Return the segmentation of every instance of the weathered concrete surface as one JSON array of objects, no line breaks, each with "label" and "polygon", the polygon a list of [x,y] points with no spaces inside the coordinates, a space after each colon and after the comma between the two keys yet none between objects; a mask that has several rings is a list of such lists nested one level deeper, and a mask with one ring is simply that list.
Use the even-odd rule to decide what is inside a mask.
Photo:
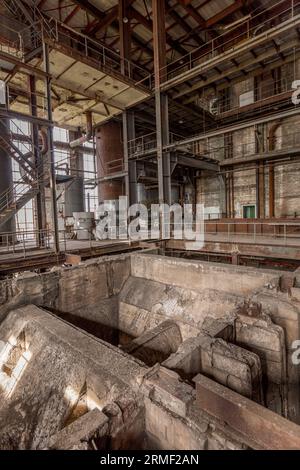
[{"label": "weathered concrete surface", "polygon": [[238,295],[239,294],[246,295],[250,293],[254,290],[276,280],[276,272],[269,270],[258,270],[251,268],[198,261],[191,261],[182,259],[136,253],[131,259],[131,276],[152,280],[170,285],[198,291],[202,291],[206,289],[213,289],[224,292]]},{"label": "weathered concrete surface", "polygon": [[[92,260],[67,269],[58,269],[41,275],[27,274],[0,282],[0,340],[7,344],[12,334],[17,340],[25,331],[25,338],[9,360],[3,364],[0,380],[4,404],[0,409],[0,447],[43,448],[48,446],[54,434],[62,439],[54,445],[71,448],[91,448],[90,434],[79,429],[80,422],[90,410],[88,404],[90,396],[108,419],[106,430],[100,440],[99,428],[95,432],[97,448],[121,449],[148,446],[158,448],[218,448],[222,449],[251,447],[251,439],[239,437],[232,429],[223,428],[219,422],[212,425],[212,417],[195,409],[194,390],[189,384],[183,384],[173,369],[189,379],[200,372],[254,400],[262,402],[261,385],[267,407],[296,421],[299,417],[299,371],[291,362],[291,342],[299,336],[299,308],[297,276],[285,277],[273,271],[264,271],[135,253],[111,258]],[[6,394],[15,357],[22,357],[28,347],[31,357],[11,396]],[[126,344],[126,352],[101,341],[34,307],[16,308],[29,302],[50,309],[63,318],[112,344]],[[148,369],[157,361],[165,366]],[[74,389],[78,398],[73,404]]]},{"label": "weathered concrete surface", "polygon": [[268,312],[270,317],[274,323],[283,329],[285,338],[286,376],[283,384],[286,388],[288,406],[288,418],[295,422],[300,423],[300,375],[299,366],[292,363],[292,355],[294,351],[292,347],[294,341],[300,339],[300,307],[299,302],[292,299],[287,293],[276,292],[264,289],[254,297],[256,301],[260,302],[264,310]]},{"label": "weathered concrete surface", "polygon": [[146,370],[141,363],[114,347],[92,337],[46,313],[34,306],[28,306],[10,313],[0,327],[0,338],[7,344],[12,336],[18,338],[21,333],[25,335],[29,358],[23,372],[19,377],[13,389],[13,393],[9,394],[6,385],[8,378],[3,370],[0,377],[1,387],[0,430],[0,447],[7,449],[34,449],[47,447],[50,437],[61,430],[70,413],[79,399],[81,391],[85,385],[92,390],[102,406],[126,393],[126,389],[138,390],[137,379]]},{"label": "weathered concrete surface", "polygon": [[236,345],[237,344],[255,353],[260,357],[262,372],[265,379],[264,400],[268,408],[273,410],[282,415],[287,417],[287,391],[286,386],[287,382],[286,361],[284,330],[279,326],[274,324],[268,315],[262,315],[258,318],[241,315],[236,319],[235,326]]},{"label": "weathered concrete surface", "polygon": [[200,374],[195,378],[196,386],[196,401],[199,407],[205,411],[221,419],[247,439],[252,440],[254,448],[269,450],[296,449],[300,449],[300,427],[267,409],[215,382]]},{"label": "weathered concrete surface", "polygon": [[222,291],[214,289],[205,289],[201,290],[179,287],[169,284],[152,280],[135,277],[130,277],[125,283],[119,297],[120,304],[119,309],[120,324],[122,329],[127,327],[129,331],[134,331],[136,335],[143,333],[146,329],[151,328],[160,322],[167,318],[177,322],[181,329],[183,339],[193,335],[193,328],[200,328],[207,316],[217,318],[221,318],[230,312],[242,301],[242,297],[231,293],[227,294]]},{"label": "weathered concrete surface", "polygon": [[262,390],[262,376],[260,359],[257,355],[235,345],[226,343],[224,340],[212,338],[208,335],[200,334],[195,338],[191,338],[182,343],[177,352],[171,355],[162,365],[167,368],[174,370],[184,377],[192,379],[196,374],[201,373],[209,377],[246,397],[250,398],[259,403],[263,403]]},{"label": "weathered concrete surface", "polygon": [[95,408],[82,416],[68,426],[64,428],[59,432],[51,437],[49,441],[49,448],[57,450],[78,450],[89,449],[89,441],[92,439],[97,440],[107,436],[108,426],[108,417],[103,413],[99,409]]},{"label": "weathered concrete surface", "polygon": [[123,350],[140,360],[149,366],[153,365],[157,362],[163,362],[171,354],[177,350],[182,341],[180,330],[176,323],[169,321],[165,321],[153,329],[146,332],[122,348]]},{"label": "weathered concrete surface", "polygon": [[[83,323],[86,330],[92,333],[101,336],[101,326],[105,325],[111,327],[118,328],[118,295],[130,273],[130,255],[121,255],[112,257],[93,259],[69,268],[58,268],[51,272],[41,274],[25,273],[14,278],[0,281],[0,322],[9,311],[23,305],[33,304],[59,312],[62,317],[79,326]],[[109,341],[111,339],[104,337]]]},{"label": "weathered concrete surface", "polygon": [[194,390],[188,385],[180,381],[177,374],[160,367],[157,367],[144,376],[143,389],[146,396],[145,401],[145,421],[146,431],[152,448],[156,449],[171,450],[176,449],[181,450],[230,449],[242,449],[248,446],[231,434],[231,429],[223,430],[219,422],[214,422],[210,416],[195,407]]}]

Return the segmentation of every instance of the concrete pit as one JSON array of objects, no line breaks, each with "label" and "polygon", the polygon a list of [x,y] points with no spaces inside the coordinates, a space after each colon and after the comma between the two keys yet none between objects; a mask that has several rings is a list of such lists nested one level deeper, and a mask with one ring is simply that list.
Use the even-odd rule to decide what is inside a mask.
[{"label": "concrete pit", "polygon": [[[226,426],[206,404],[199,405],[194,377],[202,377],[250,402],[257,420],[263,410],[269,411],[265,418],[276,424],[279,418],[289,432],[297,432],[300,418],[298,369],[291,363],[292,343],[299,328],[299,294],[300,279],[298,274],[228,265],[163,256],[146,252],[95,259],[67,268],[58,268],[42,274],[26,273],[2,280],[0,284],[1,309],[0,338],[1,342],[0,405],[0,448],[5,449],[225,449],[264,448],[264,436],[251,436],[251,429],[246,432],[237,425]],[[220,399],[218,388],[214,396]],[[274,437],[274,448],[279,445]]]}]

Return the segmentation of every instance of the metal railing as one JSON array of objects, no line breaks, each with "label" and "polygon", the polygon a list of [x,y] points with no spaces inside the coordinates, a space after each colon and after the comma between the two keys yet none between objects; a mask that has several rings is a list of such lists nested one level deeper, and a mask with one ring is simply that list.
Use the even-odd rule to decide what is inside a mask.
[{"label": "metal railing", "polygon": [[[85,35],[76,31],[52,17],[49,22],[51,34],[48,38],[65,46],[71,48],[75,51],[94,61],[99,67],[112,72],[117,72],[126,77],[134,81],[135,86],[142,85],[150,89],[152,85],[152,76],[147,70],[125,58],[122,58],[118,53],[97,41],[92,39]],[[47,38],[48,33],[44,31],[45,38]]]},{"label": "metal railing", "polygon": [[210,237],[205,240],[235,242],[239,241],[252,243],[273,240],[288,245],[288,244],[292,245],[295,243],[300,246],[300,218],[299,222],[274,220],[269,222],[261,222],[257,219],[252,221],[237,221],[229,220],[205,221],[204,228],[204,235]]},{"label": "metal railing", "polygon": [[[189,138],[181,140],[176,135],[172,140],[170,137],[170,144],[174,152],[177,149],[186,149],[187,152],[199,158],[208,158],[212,160],[219,161],[225,160],[228,158],[237,158],[250,157],[259,154],[263,155],[269,152],[272,145],[272,153],[296,148],[300,148],[300,133],[296,131],[283,134],[283,136],[274,136],[271,143],[268,137],[262,143],[255,139],[242,143],[234,139],[232,143],[224,144],[218,146],[212,145],[209,139],[202,136],[197,139],[196,135],[192,142]],[[141,158],[146,155],[155,153],[157,146],[156,137],[156,133],[152,133],[137,138],[128,142],[129,154],[129,158]],[[165,146],[164,149],[167,150],[169,146]]]},{"label": "metal railing", "polygon": [[[201,142],[203,151],[208,156],[213,159],[223,160],[230,156],[230,158],[237,158],[250,157],[258,154],[262,155],[271,151],[274,153],[286,150],[291,150],[296,148],[300,149],[300,135],[298,131],[293,133],[285,133],[281,136],[273,136],[272,143],[268,137],[265,141],[261,143],[261,150],[257,148],[259,144],[256,138],[245,143],[234,142],[230,144],[224,145],[217,147],[212,147],[209,143]],[[195,142],[194,145],[200,145],[200,142]]]},{"label": "metal railing", "polygon": [[15,55],[19,58],[24,61],[28,52],[42,45],[44,40],[50,40],[53,44],[57,43],[69,49],[92,60],[96,67],[103,69],[108,72],[116,72],[125,77],[133,81],[135,86],[143,86],[150,90],[152,87],[152,74],[144,68],[120,56],[121,55],[100,42],[89,37],[69,27],[53,17],[49,18],[42,14],[39,9],[35,8],[33,16],[35,19],[32,24],[18,31],[5,25],[5,21],[1,22],[1,26],[3,39],[8,36],[7,45],[0,44],[0,50]]},{"label": "metal railing", "polygon": [[127,59],[121,57],[118,53],[97,41],[92,39],[81,33],[76,31],[54,18],[46,19],[42,14],[39,19],[33,24],[17,32],[10,28],[10,32],[16,37],[13,43],[13,54],[17,50],[17,55],[24,61],[27,52],[41,45],[44,40],[50,40],[53,44],[57,43],[91,60],[97,68],[104,69],[107,73],[116,72],[125,77],[133,81],[135,86],[143,86],[151,90],[152,82],[152,78],[150,73],[145,69]]},{"label": "metal railing", "polygon": [[[282,0],[272,4],[263,10],[252,16],[247,18],[231,28],[228,28],[225,32],[182,57],[162,68],[162,76],[165,76],[167,81],[187,71],[191,70],[197,66],[230,50],[232,50],[243,42],[254,38],[259,35],[264,33],[266,37],[273,26],[281,20],[286,21],[293,18],[300,13],[300,5],[299,0],[289,0],[287,5],[287,0]],[[266,19],[266,14],[270,16]]]},{"label": "metal railing", "polygon": [[[144,155],[155,150],[157,146],[157,140],[156,132],[152,132],[128,141],[128,154],[130,158],[136,158]],[[183,136],[175,133],[169,132],[169,143],[171,144],[179,142],[183,139]]]},{"label": "metal railing", "polygon": [[52,241],[53,237],[53,233],[49,230],[18,230],[20,231],[8,232],[0,232],[0,267],[1,265],[1,255],[4,256],[7,254],[17,254],[24,258],[28,256],[32,256],[32,251],[42,246],[42,249],[49,250],[51,249],[53,245]]},{"label": "metal railing", "polygon": [[[197,99],[196,104],[205,110],[216,116],[222,116],[222,114],[231,111],[242,112],[244,106],[252,105],[261,101],[261,107],[265,106],[265,101],[272,97],[281,95],[291,91],[292,94],[292,83],[296,78],[294,74],[276,80],[272,79],[266,80],[256,86],[253,82],[253,87],[246,92],[238,94],[234,85],[229,86],[222,91],[227,92],[229,96],[225,96],[220,93],[212,99],[210,99],[204,96]],[[252,94],[252,96],[249,95],[244,104],[240,99],[247,93]]]},{"label": "metal railing", "polygon": [[[54,231],[49,228],[44,230],[22,230],[11,232],[0,232],[0,272],[1,270],[1,262],[5,263],[9,260],[12,260],[12,255],[15,255],[15,260],[30,258],[35,255],[55,255]],[[88,232],[88,237],[81,240],[77,240],[70,237],[70,233],[66,230],[59,230],[59,236],[60,254],[64,254],[79,249],[89,252],[91,255],[95,254],[95,249],[100,249],[104,241],[96,240],[92,232]],[[124,240],[116,239],[115,243],[127,243]],[[82,231],[86,234],[86,229],[76,229],[76,233]],[[107,240],[111,244],[115,240]]]}]

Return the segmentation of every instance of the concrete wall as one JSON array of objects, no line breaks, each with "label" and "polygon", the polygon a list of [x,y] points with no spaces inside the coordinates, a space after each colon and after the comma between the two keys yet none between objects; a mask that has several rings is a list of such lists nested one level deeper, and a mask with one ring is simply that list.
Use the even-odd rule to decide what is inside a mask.
[{"label": "concrete wall", "polygon": [[[27,306],[11,312],[0,326],[0,337],[6,348],[13,344],[20,334],[25,336],[26,361],[22,369],[18,361],[14,366],[22,371],[18,376],[15,367],[12,375],[8,374],[5,367],[1,367],[0,380],[1,384],[0,427],[0,448],[5,449],[39,449],[47,447],[51,437],[65,427],[70,420],[70,415],[73,415],[72,420],[76,419],[90,409],[97,407],[105,409],[106,405],[128,394],[127,389],[138,389],[138,376],[146,371],[143,364],[114,347],[95,338],[59,320],[54,316],[41,310],[34,306]],[[82,398],[84,394],[90,395],[86,390],[92,390],[92,403],[84,405]],[[7,361],[4,354],[0,361]]]},{"label": "concrete wall", "polygon": [[90,260],[69,268],[59,268],[44,274],[24,273],[14,278],[0,281],[0,317],[4,318],[8,311],[21,305],[32,304],[52,310],[65,319],[81,327],[99,337],[110,342],[118,343],[118,332],[116,339],[113,327],[117,330],[119,325],[118,312],[118,295],[125,281],[130,273],[130,256],[120,256]]},{"label": "concrete wall", "polygon": [[260,403],[263,403],[262,390],[262,381],[261,366],[259,357],[255,354],[228,343],[221,339],[212,338],[208,335],[200,334],[195,338],[190,338],[181,345],[176,353],[172,354],[162,365],[167,368],[174,370],[182,377],[191,379],[199,373],[201,373],[237,392]]},{"label": "concrete wall", "polygon": [[263,401],[268,408],[283,416],[288,416],[287,407],[287,383],[286,360],[284,330],[279,326],[273,323],[268,316],[261,315],[256,318],[243,315],[237,318],[235,322],[235,339],[236,343],[244,348],[253,352],[259,356],[262,369],[262,374],[264,378],[264,387],[263,385],[264,394]]},{"label": "concrete wall", "polygon": [[206,289],[211,289],[231,294],[242,295],[247,295],[255,289],[262,287],[276,278],[276,272],[269,270],[257,270],[252,268],[232,266],[228,265],[198,261],[191,261],[183,259],[176,259],[167,257],[143,254],[136,254],[131,259],[131,275],[135,277],[146,279],[192,290],[199,291]]}]

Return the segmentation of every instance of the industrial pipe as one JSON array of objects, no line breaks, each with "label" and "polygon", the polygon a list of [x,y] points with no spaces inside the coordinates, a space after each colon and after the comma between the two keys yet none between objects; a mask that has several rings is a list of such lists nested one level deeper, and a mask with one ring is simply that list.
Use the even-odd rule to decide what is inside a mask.
[{"label": "industrial pipe", "polygon": [[85,135],[83,135],[79,138],[74,140],[69,143],[70,147],[73,148],[77,147],[86,142],[90,140],[92,136],[93,129],[92,122],[92,113],[91,111],[87,111],[86,114],[86,125],[87,131]]}]

